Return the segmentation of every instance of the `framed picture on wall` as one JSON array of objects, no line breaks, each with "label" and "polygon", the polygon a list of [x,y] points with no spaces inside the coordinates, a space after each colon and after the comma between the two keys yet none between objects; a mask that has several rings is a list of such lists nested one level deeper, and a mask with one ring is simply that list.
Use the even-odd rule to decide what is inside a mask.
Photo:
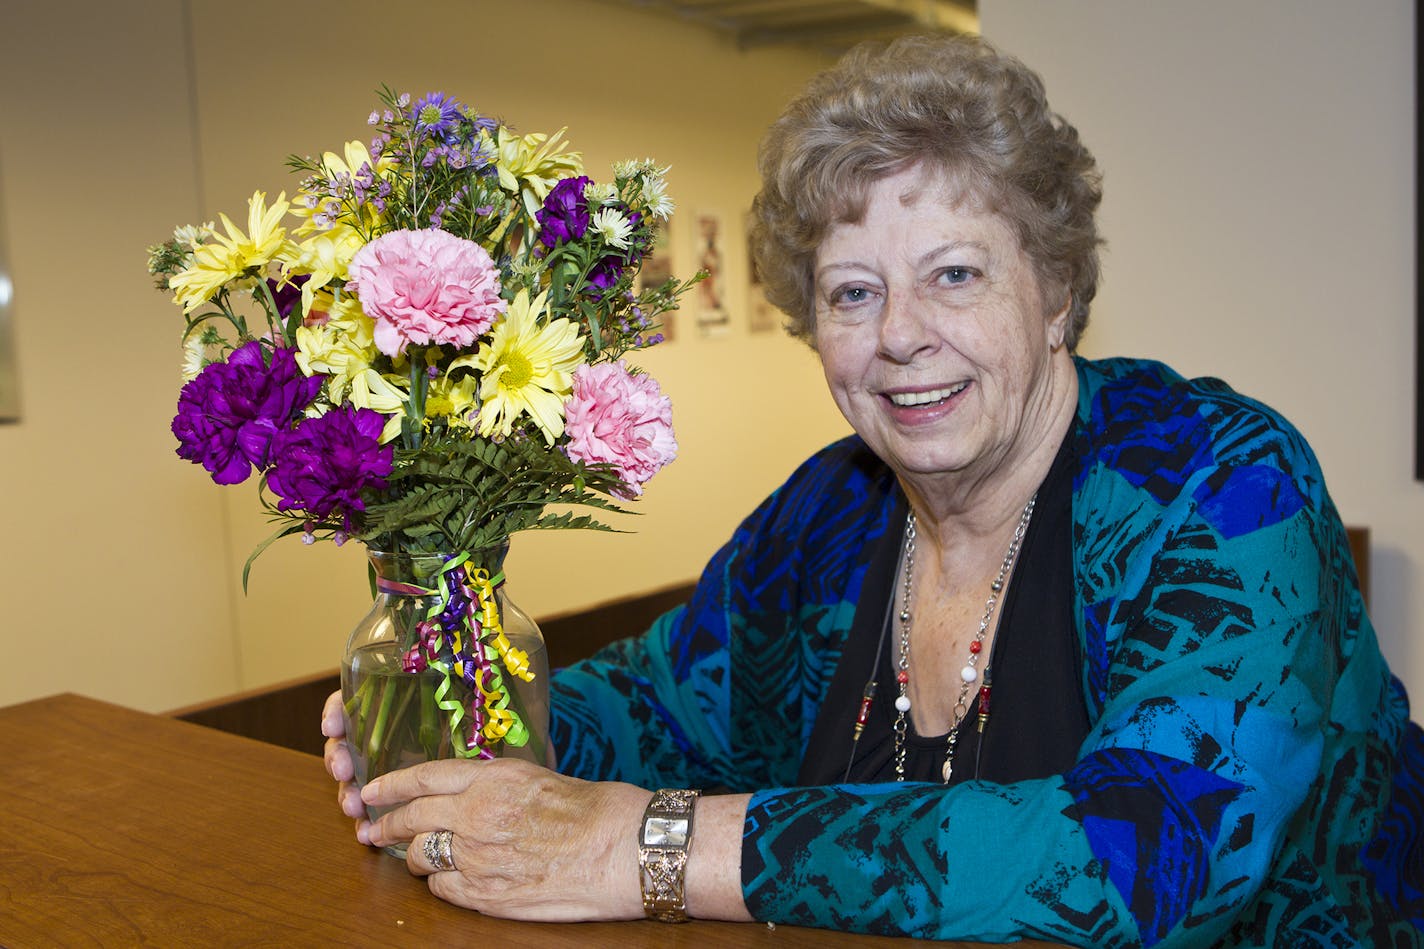
[{"label": "framed picture on wall", "polygon": [[704,211],[694,215],[695,265],[708,275],[697,286],[694,292],[698,326],[704,336],[725,335],[729,324],[726,293],[725,257],[723,247],[725,237],[721,213]]},{"label": "framed picture on wall", "polygon": [[19,421],[19,389],[12,323],[12,304],[14,288],[6,241],[7,220],[3,203],[3,192],[0,192],[0,423]]},{"label": "framed picture on wall", "polygon": [[[640,293],[643,288],[654,288],[663,284],[673,276],[674,266],[672,251],[671,233],[672,221],[668,219],[658,230],[654,245],[641,261],[636,288]],[[663,314],[660,330],[666,342],[676,339],[678,311],[674,310]]]}]

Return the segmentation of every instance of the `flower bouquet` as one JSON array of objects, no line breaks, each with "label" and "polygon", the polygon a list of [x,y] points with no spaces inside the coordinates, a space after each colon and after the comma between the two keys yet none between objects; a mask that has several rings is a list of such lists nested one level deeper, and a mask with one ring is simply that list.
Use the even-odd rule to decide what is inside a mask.
[{"label": "flower bouquet", "polygon": [[243,568],[244,589],[254,557],[279,537],[298,534],[304,542],[360,540],[370,548],[377,605],[354,637],[342,672],[349,732],[360,780],[422,758],[520,753],[544,761],[543,736],[518,686],[540,675],[542,639],[519,645],[515,627],[529,625],[502,595],[502,562],[510,534],[527,529],[609,528],[595,516],[633,498],[676,451],[668,401],[654,380],[626,363],[626,354],[660,342],[659,322],[696,280],[638,288],[639,263],[672,210],[661,169],[648,159],[616,165],[611,183],[592,182],[559,134],[521,134],[439,92],[415,100],[383,88],[370,143],[347,142],[342,153],[288,160],[302,177],[294,198],[252,195],[245,230],[232,222],[182,227],[150,252],[149,270],[184,312],[185,378],[172,428],[180,456],[204,467],[218,484],[240,484],[257,471],[260,501],[277,526]]}]

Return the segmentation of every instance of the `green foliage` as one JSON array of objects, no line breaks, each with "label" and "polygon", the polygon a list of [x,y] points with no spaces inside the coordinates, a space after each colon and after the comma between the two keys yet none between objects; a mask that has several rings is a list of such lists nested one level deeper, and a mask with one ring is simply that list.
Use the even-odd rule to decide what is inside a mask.
[{"label": "green foliage", "polygon": [[505,543],[509,535],[519,530],[575,528],[613,530],[590,514],[544,513],[548,505],[571,505],[627,513],[607,497],[622,485],[612,468],[572,462],[561,451],[552,451],[537,438],[519,437],[497,442],[446,435],[426,440],[418,452],[397,452],[397,472],[392,476],[386,498],[368,506],[361,529],[355,536],[376,548],[426,552],[493,549]]}]

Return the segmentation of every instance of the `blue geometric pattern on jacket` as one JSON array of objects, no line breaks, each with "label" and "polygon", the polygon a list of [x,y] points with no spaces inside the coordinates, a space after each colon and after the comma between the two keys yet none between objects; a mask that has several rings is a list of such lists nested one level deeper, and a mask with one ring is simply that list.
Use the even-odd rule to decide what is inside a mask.
[{"label": "blue geometric pattern on jacket", "polygon": [[1109,748],[1090,753],[1064,776],[1065,786],[1075,801],[1071,815],[1081,822],[1091,847],[1117,891],[1126,899],[1147,947],[1158,943],[1206,893],[1210,851],[1218,847],[1223,811],[1238,795],[1242,786],[1187,763],[1140,750]]},{"label": "blue geometric pattern on jacket", "polygon": [[655,786],[696,786],[755,792],[744,826],[743,877],[746,904],[759,919],[864,931],[989,941],[1031,937],[1087,946],[1418,944],[1420,814],[1424,812],[1424,751],[1364,611],[1343,531],[1309,446],[1279,415],[1214,380],[1185,380],[1156,362],[1080,360],[1072,539],[1076,610],[1091,731],[1068,775],[1014,784],[791,787],[852,620],[873,542],[887,531],[898,489],[889,470],[853,437],[815,455],[753,513],[709,564],[690,603],[660,619],[646,635],[618,644],[555,676],[554,736],[567,773]]}]

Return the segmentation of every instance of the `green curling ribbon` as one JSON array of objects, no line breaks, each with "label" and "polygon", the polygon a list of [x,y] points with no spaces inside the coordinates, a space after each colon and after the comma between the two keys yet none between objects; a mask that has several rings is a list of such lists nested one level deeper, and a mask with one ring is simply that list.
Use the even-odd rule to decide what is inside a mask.
[{"label": "green curling ribbon", "polygon": [[[460,732],[460,726],[466,714],[462,702],[450,695],[452,688],[452,669],[450,664],[440,660],[432,660],[431,665],[441,672],[443,680],[437,685],[434,696],[437,707],[446,712],[452,747],[457,757],[472,758],[480,755],[482,748],[478,742],[472,743],[464,739]],[[449,603],[453,571],[457,570],[470,559],[468,552],[463,552],[442,566],[439,576],[439,589],[430,593],[439,593],[439,603],[431,606],[427,611],[426,620],[430,621],[439,616]],[[455,641],[452,650],[458,654],[461,645],[460,629],[452,630]]]},{"label": "green curling ribbon", "polygon": [[457,757],[464,758],[477,757],[480,753],[480,745],[470,747],[470,743],[464,740],[459,732],[459,726],[465,715],[465,711],[462,704],[459,700],[447,697],[451,689],[451,670],[449,664],[437,659],[432,661],[431,666],[442,672],[442,681],[436,686],[434,697],[437,707],[448,714],[448,726],[454,751]]},{"label": "green curling ribbon", "polygon": [[[511,697],[501,669],[503,662],[498,650],[487,647],[469,626],[469,612],[462,612],[459,626],[452,630],[439,627],[452,638],[453,664],[433,657],[429,665],[440,672],[441,678],[435,689],[434,698],[437,708],[446,713],[452,746],[457,757],[471,758],[489,753],[481,737],[494,741],[502,740],[515,747],[524,747],[532,736],[521,716],[510,707]],[[485,727],[469,742],[460,735],[460,727],[467,715],[463,703],[452,695],[454,678],[464,679],[464,662],[459,655],[466,651],[473,657],[476,648],[489,663],[477,680],[477,687],[486,717]],[[452,591],[460,580],[458,573],[471,559],[469,552],[461,552],[443,565],[438,576],[438,590],[411,586],[407,592],[415,595],[438,596],[438,601],[426,609],[425,622],[434,622],[444,613],[452,597]],[[502,636],[502,627],[493,591],[504,582],[505,576],[502,570],[485,581],[469,575],[471,586],[477,588],[478,606],[482,616],[482,633],[487,629]],[[496,732],[503,730],[498,739],[490,736],[491,724]]]}]

